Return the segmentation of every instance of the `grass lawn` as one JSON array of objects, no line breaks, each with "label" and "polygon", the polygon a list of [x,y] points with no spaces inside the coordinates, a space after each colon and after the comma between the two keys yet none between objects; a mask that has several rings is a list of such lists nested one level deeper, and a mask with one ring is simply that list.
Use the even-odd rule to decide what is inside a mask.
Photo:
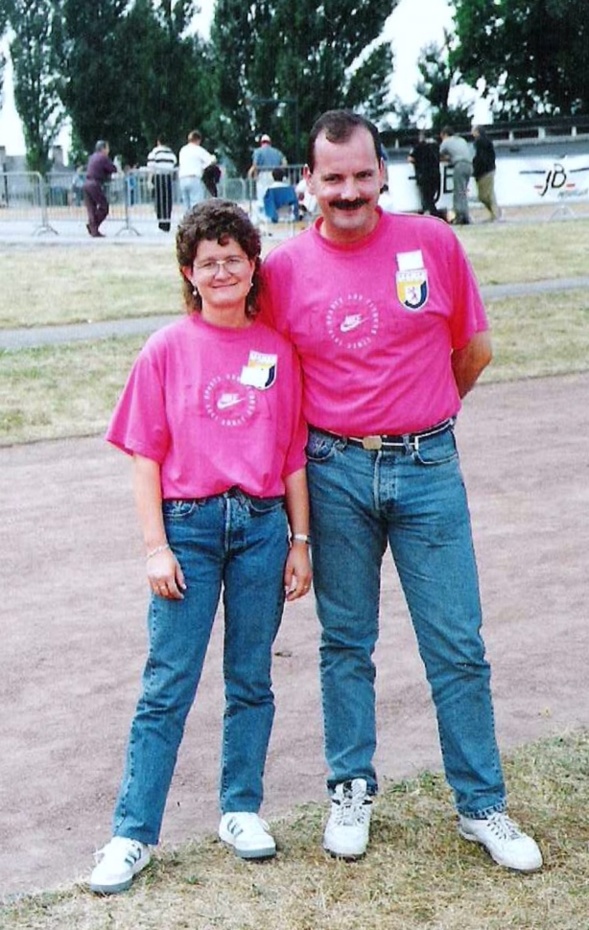
[{"label": "grass lawn", "polygon": [[385,784],[374,808],[371,846],[364,860],[353,863],[332,860],[319,846],[326,807],[308,804],[272,826],[280,846],[277,859],[264,863],[242,862],[213,838],[161,853],[125,894],[104,898],[92,895],[83,884],[57,892],[25,897],[0,909],[0,924],[4,930],[210,930],[472,930],[584,930],[589,924],[589,840],[585,812],[589,803],[589,734],[580,732],[530,745],[506,760],[505,769],[510,791],[512,815],[533,829],[544,853],[545,869],[527,876],[496,867],[481,848],[458,838],[449,792],[442,776],[427,773],[412,781]]}]

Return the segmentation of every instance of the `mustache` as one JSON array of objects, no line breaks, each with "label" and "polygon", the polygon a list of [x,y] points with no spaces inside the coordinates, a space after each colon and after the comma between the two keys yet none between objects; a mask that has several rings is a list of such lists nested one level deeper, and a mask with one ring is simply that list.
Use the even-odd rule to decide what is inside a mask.
[{"label": "mustache", "polygon": [[346,211],[352,211],[364,206],[368,205],[369,202],[363,198],[358,198],[352,201],[346,200],[333,200],[330,205],[335,208]]}]

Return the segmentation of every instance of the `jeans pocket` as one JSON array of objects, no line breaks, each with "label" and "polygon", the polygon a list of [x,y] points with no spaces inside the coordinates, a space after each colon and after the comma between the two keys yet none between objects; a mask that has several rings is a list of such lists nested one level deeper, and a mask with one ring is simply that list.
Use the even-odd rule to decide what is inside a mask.
[{"label": "jeans pocket", "polygon": [[284,509],[284,499],[281,495],[280,497],[260,498],[249,497],[248,501],[250,512],[253,516],[258,516],[273,512],[274,510]]},{"label": "jeans pocket", "polygon": [[310,429],[306,449],[307,459],[311,462],[321,463],[329,460],[335,452],[337,444],[342,442],[337,437],[333,437]]},{"label": "jeans pocket", "polygon": [[189,500],[164,500],[162,503],[162,511],[164,518],[172,520],[177,519],[184,519],[191,516],[200,505],[199,501],[195,499]]},{"label": "jeans pocket", "polygon": [[417,463],[426,466],[433,466],[446,464],[458,460],[458,452],[454,433],[452,429],[448,429],[447,431],[431,439],[422,441],[419,446],[418,450],[413,453],[414,459]]}]

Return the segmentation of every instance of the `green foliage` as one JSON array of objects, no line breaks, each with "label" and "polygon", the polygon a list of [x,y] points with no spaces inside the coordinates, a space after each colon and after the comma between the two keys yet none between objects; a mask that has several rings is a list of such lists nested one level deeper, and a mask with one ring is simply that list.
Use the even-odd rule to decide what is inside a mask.
[{"label": "green foliage", "polygon": [[72,121],[76,148],[91,151],[97,138],[108,138],[112,152],[130,164],[142,164],[159,133],[176,149],[186,140],[186,133],[205,119],[211,108],[209,69],[205,46],[199,38],[190,34],[189,29],[195,10],[194,0],[133,0],[64,0],[64,34],[61,69],[63,75],[62,98]]},{"label": "green foliage", "polygon": [[242,173],[249,166],[256,135],[264,131],[269,133],[291,163],[303,162],[307,134],[313,122],[326,109],[345,106],[360,110],[377,121],[384,112],[388,81],[392,68],[392,54],[389,45],[375,43],[398,0],[325,0],[319,5],[311,0],[262,0],[249,4],[239,0],[218,0],[211,32],[214,90],[219,104],[215,132],[220,142]]},{"label": "green foliage", "polygon": [[10,53],[14,71],[14,92],[16,109],[22,121],[27,153],[27,162],[30,170],[45,173],[49,166],[49,151],[63,123],[64,113],[59,99],[56,50],[60,41],[61,18],[58,0],[4,0],[0,9],[0,24],[3,18],[10,26],[14,34],[10,44]]},{"label": "green foliage", "polygon": [[470,124],[470,113],[468,107],[456,106],[450,106],[449,99],[450,91],[457,82],[457,76],[450,62],[450,45],[451,37],[449,33],[444,31],[444,44],[430,43],[422,48],[418,62],[418,68],[421,78],[417,85],[417,92],[426,99],[431,109],[431,124],[433,129],[439,131],[443,125],[449,124],[459,129]]},{"label": "green foliage", "polygon": [[586,60],[589,37],[589,4],[584,0],[454,0],[457,46],[451,53],[451,66],[460,70],[468,83],[475,86],[481,78],[485,84],[483,91],[493,101],[495,114],[506,118],[533,118],[541,114],[568,115],[589,113],[589,71]]}]

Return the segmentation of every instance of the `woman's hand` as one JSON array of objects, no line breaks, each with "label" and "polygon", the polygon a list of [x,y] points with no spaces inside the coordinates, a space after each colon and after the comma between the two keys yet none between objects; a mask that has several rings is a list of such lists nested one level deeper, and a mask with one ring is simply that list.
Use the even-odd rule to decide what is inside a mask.
[{"label": "woman's hand", "polygon": [[170,599],[183,599],[186,586],[181,566],[173,553],[170,548],[153,555],[147,562],[147,576],[152,593],[158,596]]},{"label": "woman's hand", "polygon": [[310,588],[312,579],[312,570],[308,543],[293,541],[286,562],[284,576],[284,581],[287,601],[293,601],[307,594]]}]

